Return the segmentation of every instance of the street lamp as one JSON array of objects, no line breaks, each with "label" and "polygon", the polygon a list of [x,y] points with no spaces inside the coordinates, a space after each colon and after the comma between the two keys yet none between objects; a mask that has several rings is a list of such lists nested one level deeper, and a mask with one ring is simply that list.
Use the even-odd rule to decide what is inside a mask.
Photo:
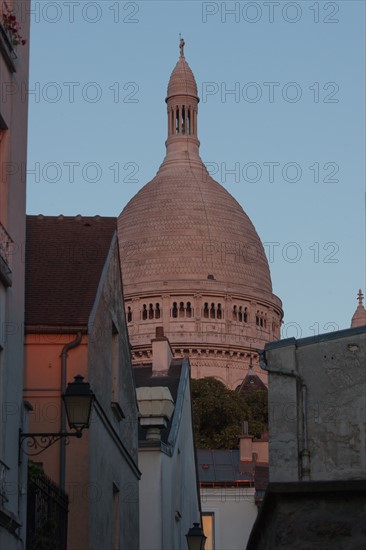
[{"label": "street lamp", "polygon": [[[76,430],[72,432],[44,433],[23,433],[20,429],[19,434],[19,451],[22,449],[27,455],[32,456],[38,455],[58,441],[65,438],[68,445],[69,438],[74,437],[81,438],[83,428],[89,428],[92,405],[95,398],[94,392],[90,389],[90,384],[84,381],[83,375],[76,375],[72,383],[69,383],[64,394],[61,396],[65,407],[70,429]],[[22,445],[26,441],[26,448]]]},{"label": "street lamp", "polygon": [[82,429],[89,428],[90,418],[93,401],[95,398],[94,394],[90,388],[90,384],[82,381],[85,379],[80,375],[74,376],[74,382],[68,384],[65,392],[62,396],[70,429],[74,429],[81,434]]},{"label": "street lamp", "polygon": [[206,538],[202,529],[199,523],[193,523],[193,527],[190,528],[186,536],[187,540],[188,550],[204,550]]}]

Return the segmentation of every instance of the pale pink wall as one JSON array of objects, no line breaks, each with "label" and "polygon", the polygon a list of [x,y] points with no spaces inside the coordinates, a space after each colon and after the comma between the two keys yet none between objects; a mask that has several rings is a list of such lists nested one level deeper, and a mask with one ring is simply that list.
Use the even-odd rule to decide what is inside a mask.
[{"label": "pale pink wall", "polygon": [[[24,398],[32,404],[34,410],[29,415],[29,432],[60,432],[61,424],[60,408],[61,404],[61,352],[64,345],[74,339],[76,335],[44,334],[27,334],[25,338],[25,363]],[[81,439],[71,438],[70,444],[66,446],[66,491],[70,497],[68,524],[68,549],[72,550],[88,548],[88,435],[86,430]],[[88,381],[87,364],[88,349],[86,337],[84,335],[81,345],[69,351],[67,361],[67,382],[72,382],[75,375],[82,374]],[[37,457],[32,458],[35,462],[42,462],[46,474],[59,485],[60,479],[60,444],[56,443]]]}]

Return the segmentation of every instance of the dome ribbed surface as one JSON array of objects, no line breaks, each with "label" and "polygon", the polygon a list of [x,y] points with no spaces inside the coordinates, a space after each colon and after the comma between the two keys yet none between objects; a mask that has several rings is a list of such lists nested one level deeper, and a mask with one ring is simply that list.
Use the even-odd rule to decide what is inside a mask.
[{"label": "dome ribbed surface", "polygon": [[167,92],[167,97],[178,95],[190,95],[196,97],[198,96],[197,85],[192,71],[184,57],[180,57],[175,67],[172,72],[168,85]]},{"label": "dome ribbed surface", "polygon": [[[202,164],[202,172],[197,168],[171,167],[158,173],[156,177],[142,188],[125,207],[118,220],[118,233],[120,245],[124,288],[127,295],[131,290],[131,285],[156,282],[155,289],[162,288],[164,281],[207,281],[212,274],[218,284],[238,288],[254,296],[273,292],[268,264],[259,236],[249,218],[234,198],[218,183],[212,179]],[[213,288],[217,284],[212,281]]]}]

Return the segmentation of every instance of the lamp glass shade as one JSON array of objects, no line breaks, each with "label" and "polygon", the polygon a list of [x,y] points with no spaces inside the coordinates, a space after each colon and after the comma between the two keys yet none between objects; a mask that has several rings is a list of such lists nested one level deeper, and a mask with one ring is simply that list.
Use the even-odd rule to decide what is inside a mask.
[{"label": "lamp glass shade", "polygon": [[69,425],[71,429],[81,430],[89,427],[92,405],[95,395],[90,389],[89,383],[83,382],[83,377],[79,375],[75,377],[74,382],[69,383],[64,395],[62,397],[64,402]]},{"label": "lamp glass shade", "polygon": [[188,550],[204,550],[206,538],[202,529],[198,523],[194,523],[192,529],[191,527],[189,531],[186,536],[187,540]]}]

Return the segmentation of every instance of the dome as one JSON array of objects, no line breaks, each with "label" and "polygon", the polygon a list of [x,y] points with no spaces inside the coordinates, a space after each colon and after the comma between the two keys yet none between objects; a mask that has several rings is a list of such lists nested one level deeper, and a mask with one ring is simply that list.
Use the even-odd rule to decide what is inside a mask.
[{"label": "dome", "polygon": [[174,169],[173,165],[160,173],[136,194],[124,209],[118,220],[118,231],[123,260],[123,281],[126,294],[147,284],[162,289],[170,282],[176,285],[179,280],[198,289],[209,283],[211,289],[216,287],[236,290],[246,294],[258,296],[271,295],[272,287],[269,269],[261,241],[251,221],[236,200],[218,183],[211,178],[202,163],[201,169],[188,166]]},{"label": "dome", "polygon": [[195,78],[192,71],[184,57],[180,57],[175,67],[172,72],[168,85],[167,92],[167,98],[174,96],[180,95],[182,94],[191,96],[198,97],[198,93]]},{"label": "dome", "polygon": [[170,342],[176,357],[189,356],[192,377],[214,376],[233,389],[240,385],[250,365],[265,382],[265,376],[259,367],[258,358],[252,349],[262,349],[266,342],[279,339],[283,312],[281,301],[273,294],[269,268],[262,244],[253,224],[238,202],[217,182],[210,176],[199,155],[197,87],[194,76],[184,57],[184,40],[181,38],[179,59],[170,78],[166,100],[167,106],[168,136],[166,142],[166,155],[155,177],[132,198],[120,215],[117,224],[127,323],[134,365],[142,365],[151,362],[152,344],[156,329],[163,329]]},{"label": "dome", "polygon": [[363,304],[363,299],[364,297],[361,289],[360,288],[357,296],[358,300],[358,305],[354,314],[352,318],[351,324],[351,328],[353,328],[366,325],[366,312],[365,308]]}]

